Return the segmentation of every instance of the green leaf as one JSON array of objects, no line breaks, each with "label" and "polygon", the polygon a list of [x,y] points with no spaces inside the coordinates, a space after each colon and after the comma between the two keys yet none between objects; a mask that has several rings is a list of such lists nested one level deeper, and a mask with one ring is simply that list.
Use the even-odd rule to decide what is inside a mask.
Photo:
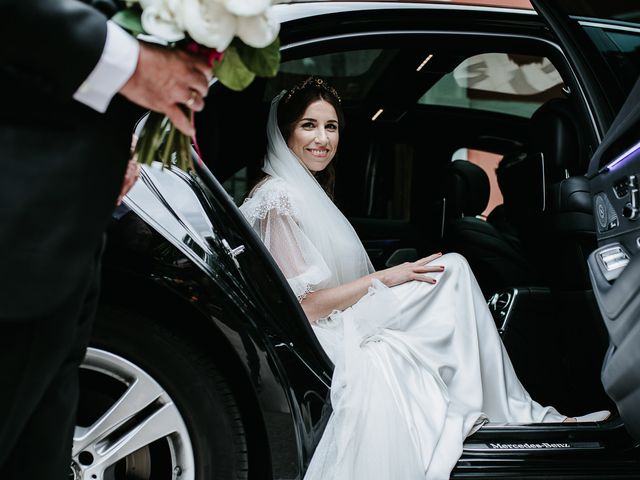
[{"label": "green leaf", "polygon": [[258,76],[263,77],[274,77],[277,75],[280,63],[280,42],[278,37],[269,46],[259,49],[248,46],[238,39],[236,46],[240,57],[249,70]]},{"label": "green leaf", "polygon": [[144,32],[141,22],[141,12],[139,8],[135,7],[130,7],[119,11],[110,19],[135,36]]},{"label": "green leaf", "polygon": [[231,46],[225,50],[224,55],[221,61],[214,64],[214,72],[219,81],[228,88],[235,91],[241,91],[248,87],[255,78],[255,74],[247,68],[240,57],[235,47]]}]

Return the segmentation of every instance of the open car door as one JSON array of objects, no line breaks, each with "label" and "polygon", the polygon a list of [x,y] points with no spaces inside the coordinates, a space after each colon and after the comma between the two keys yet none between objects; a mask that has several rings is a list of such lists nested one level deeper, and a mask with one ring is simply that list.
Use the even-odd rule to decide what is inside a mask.
[{"label": "open car door", "polygon": [[640,221],[640,190],[638,186],[640,177],[640,80],[591,160],[589,175],[591,192],[593,196],[599,248],[589,256],[590,275],[595,295],[610,338],[610,346],[602,369],[602,380],[606,391],[617,404],[621,415],[631,433],[640,440]]},{"label": "open car door", "polygon": [[531,0],[533,5],[549,24],[562,44],[585,89],[602,141],[590,161],[588,173],[599,245],[588,260],[592,285],[610,340],[610,346],[603,364],[602,381],[606,391],[616,403],[627,428],[636,439],[640,439],[640,79],[640,1],[630,0]]}]

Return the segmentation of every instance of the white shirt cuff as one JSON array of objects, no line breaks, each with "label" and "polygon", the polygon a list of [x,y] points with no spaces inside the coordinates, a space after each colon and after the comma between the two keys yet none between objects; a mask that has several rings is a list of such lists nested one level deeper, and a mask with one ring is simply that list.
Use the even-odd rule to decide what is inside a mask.
[{"label": "white shirt cuff", "polygon": [[137,40],[112,21],[107,21],[107,35],[104,49],[99,61],[87,78],[80,86],[73,96],[73,98],[99,112],[104,113],[112,99],[133,74],[136,68],[139,54],[139,44]]}]

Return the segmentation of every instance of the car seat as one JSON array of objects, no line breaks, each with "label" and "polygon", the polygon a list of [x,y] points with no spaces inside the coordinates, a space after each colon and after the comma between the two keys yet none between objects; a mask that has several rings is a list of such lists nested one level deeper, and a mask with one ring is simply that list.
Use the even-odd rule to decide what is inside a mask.
[{"label": "car seat", "polygon": [[530,138],[526,151],[515,152],[504,157],[497,170],[498,182],[505,202],[488,217],[488,222],[502,230],[508,229],[517,237],[530,264],[553,269],[553,274],[540,272],[538,276],[542,278],[555,289],[568,290],[587,290],[589,283],[585,257],[595,246],[595,230],[588,181],[584,176],[575,174],[579,168],[581,157],[584,153],[577,125],[577,120],[568,99],[553,99],[539,108],[531,118]]},{"label": "car seat", "polygon": [[488,297],[502,288],[515,285],[531,285],[536,283],[535,272],[527,260],[517,235],[505,223],[505,228],[501,229],[483,219],[477,217],[485,208],[488,202],[490,189],[488,175],[478,166],[465,160],[453,160],[445,169],[443,181],[445,205],[444,224],[444,245],[446,250],[460,253],[467,259],[485,296]]}]

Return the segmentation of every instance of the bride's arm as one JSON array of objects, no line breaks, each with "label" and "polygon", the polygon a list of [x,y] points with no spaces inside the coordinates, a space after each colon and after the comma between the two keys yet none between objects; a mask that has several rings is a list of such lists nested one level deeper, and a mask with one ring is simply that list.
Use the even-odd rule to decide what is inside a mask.
[{"label": "bride's arm", "polygon": [[308,319],[313,322],[328,315],[335,310],[343,310],[353,305],[366,294],[374,278],[380,281],[385,285],[390,287],[415,280],[435,284],[437,280],[425,274],[432,272],[440,272],[445,268],[437,265],[429,265],[430,262],[440,257],[442,253],[437,253],[414,262],[408,262],[383,270],[373,273],[337,287],[322,289],[308,293],[301,301],[301,305]]},{"label": "bride's arm", "polygon": [[428,264],[442,255],[438,253],[414,262],[409,262],[370,274],[340,286],[328,288],[316,288],[329,278],[331,274],[324,260],[311,241],[295,220],[287,192],[278,183],[264,182],[254,192],[254,200],[246,202],[240,209],[256,231],[278,265],[294,293],[298,298],[305,313],[310,321],[315,321],[326,316],[335,310],[343,310],[354,304],[366,294],[375,278],[390,287],[414,280],[435,283],[435,279],[424,274],[442,271],[444,267]]}]

